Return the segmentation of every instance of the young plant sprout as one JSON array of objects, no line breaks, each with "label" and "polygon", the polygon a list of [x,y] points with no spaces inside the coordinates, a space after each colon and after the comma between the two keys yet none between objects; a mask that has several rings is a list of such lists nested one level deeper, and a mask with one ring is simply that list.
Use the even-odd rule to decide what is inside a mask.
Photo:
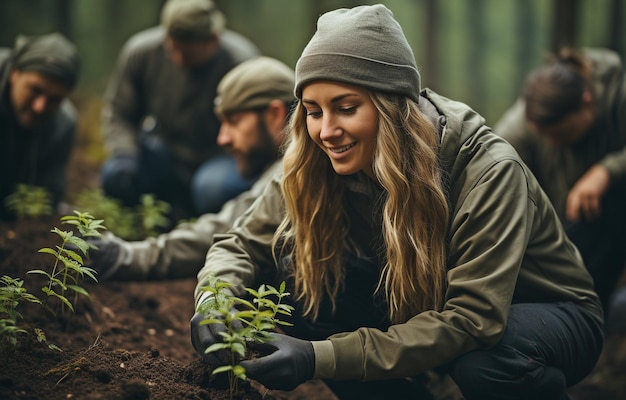
[{"label": "young plant sprout", "polygon": [[37,186],[22,184],[18,184],[15,192],[6,197],[5,202],[8,209],[14,212],[18,220],[24,220],[29,218],[36,219],[45,216],[52,215],[53,211],[51,196],[45,188]]},{"label": "young plant sprout", "polygon": [[97,247],[85,239],[101,236],[100,230],[106,229],[101,220],[96,220],[88,213],[74,211],[75,215],[61,217],[62,222],[76,227],[78,234],[73,231],[63,231],[55,227],[50,231],[61,237],[61,244],[53,248],[42,248],[38,252],[53,255],[55,260],[51,272],[39,269],[27,271],[28,273],[44,275],[48,280],[48,284],[41,289],[49,298],[54,297],[61,301],[63,311],[67,307],[74,313],[74,305],[68,298],[67,292],[72,291],[75,295],[74,304],[79,294],[89,297],[89,293],[79,285],[85,276],[97,282],[96,271],[84,265],[83,256],[87,256],[90,249],[94,249]]},{"label": "young plant sprout", "polygon": [[168,203],[157,199],[151,194],[145,194],[141,196],[141,203],[138,207],[138,214],[141,224],[143,237],[153,237],[158,235],[160,229],[167,227],[170,222],[166,215],[170,211],[171,207]]},{"label": "young plant sprout", "polygon": [[127,240],[131,240],[140,238],[136,221],[136,214],[132,208],[123,206],[120,200],[106,196],[101,189],[85,189],[80,192],[76,201],[77,207],[88,212],[96,218],[106,220],[108,230],[118,236]]},{"label": "young plant sprout", "polygon": [[208,316],[200,324],[222,324],[225,329],[221,332],[222,342],[213,344],[206,349],[206,353],[216,352],[225,349],[230,351],[230,364],[213,369],[213,375],[225,372],[229,374],[230,399],[237,390],[237,379],[247,380],[245,370],[238,362],[248,356],[248,346],[253,343],[265,343],[271,340],[269,333],[275,329],[277,325],[290,326],[291,324],[279,319],[279,315],[290,316],[294,308],[282,302],[285,297],[291,295],[285,291],[286,285],[283,281],[278,289],[264,283],[256,290],[249,288],[244,289],[252,297],[251,301],[232,295],[229,289],[234,285],[215,278],[210,284],[202,289],[212,294],[209,300],[200,305],[199,311]]},{"label": "young plant sprout", "polygon": [[149,237],[155,237],[165,228],[169,226],[170,221],[167,215],[171,208],[170,204],[164,201],[157,200],[153,194],[144,194],[141,198],[141,203],[134,208],[126,207],[117,199],[106,196],[101,190],[84,190],[78,196],[77,203],[80,208],[88,211],[91,215],[107,221],[108,230],[117,236],[126,240],[139,240]]},{"label": "young plant sprout", "polygon": [[16,346],[18,334],[27,334],[26,330],[18,326],[18,320],[23,316],[17,311],[17,307],[21,302],[42,303],[37,297],[27,292],[26,288],[22,287],[24,282],[20,279],[12,278],[4,274],[0,280],[0,345],[7,343]]}]

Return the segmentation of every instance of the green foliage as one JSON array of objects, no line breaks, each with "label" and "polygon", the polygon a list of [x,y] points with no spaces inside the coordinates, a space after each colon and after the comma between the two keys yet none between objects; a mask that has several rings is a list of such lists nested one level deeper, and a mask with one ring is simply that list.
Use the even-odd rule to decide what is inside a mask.
[{"label": "green foliage", "polygon": [[74,313],[74,305],[68,297],[67,293],[71,291],[75,294],[74,304],[79,294],[89,298],[89,294],[80,284],[86,276],[97,282],[96,271],[84,265],[83,256],[87,256],[90,249],[96,249],[96,246],[84,239],[101,236],[100,230],[106,229],[102,220],[96,220],[88,213],[82,213],[74,210],[75,215],[65,216],[61,218],[62,223],[73,225],[78,232],[61,230],[56,227],[50,231],[60,236],[61,244],[53,248],[41,248],[38,252],[52,255],[55,259],[51,272],[39,269],[27,271],[31,274],[39,274],[45,276],[48,280],[47,286],[42,287],[42,291],[47,295],[47,299],[52,297],[58,299],[61,303],[62,310],[69,309]]},{"label": "green foliage", "polygon": [[86,210],[97,218],[106,219],[108,229],[117,236],[126,240],[140,240],[152,236],[157,236],[163,228],[168,227],[170,222],[166,215],[170,210],[170,205],[166,202],[155,199],[154,195],[150,194],[144,194],[141,199],[141,203],[134,209],[128,207],[124,207],[119,200],[106,196],[100,189],[92,190],[82,190],[77,197],[77,205],[81,210]]},{"label": "green foliage", "polygon": [[144,194],[141,198],[141,203],[138,208],[138,213],[142,229],[141,235],[144,237],[157,236],[160,230],[168,226],[170,221],[166,216],[170,212],[171,206],[167,202],[158,200],[151,194]]},{"label": "green foliage", "polygon": [[107,227],[109,231],[124,239],[131,240],[137,237],[135,225],[135,216],[133,210],[127,207],[123,207],[119,200],[105,196],[101,189],[90,189],[81,191],[78,196],[76,202],[78,208],[87,211],[96,218],[99,218],[107,221]]},{"label": "green foliage", "polygon": [[5,198],[5,203],[8,209],[14,212],[19,220],[31,219],[35,219],[47,216],[52,215],[53,211],[51,196],[45,188],[37,186],[22,184],[18,184],[15,191]]},{"label": "green foliage", "polygon": [[209,346],[204,352],[209,353],[225,349],[231,352],[231,364],[213,369],[213,374],[229,373],[230,395],[231,399],[237,388],[237,379],[247,380],[245,370],[238,362],[247,356],[248,343],[265,343],[271,340],[270,332],[275,330],[277,325],[287,326],[292,324],[279,320],[278,315],[290,316],[293,310],[292,306],[282,303],[283,298],[289,295],[285,290],[285,282],[281,283],[279,289],[263,284],[256,290],[249,288],[244,289],[252,297],[252,302],[232,295],[230,289],[233,285],[227,282],[214,278],[202,290],[211,293],[211,297],[199,307],[198,311],[208,316],[201,323],[202,325],[215,324],[221,324],[225,326],[225,331],[221,332],[222,341]]},{"label": "green foliage", "polygon": [[17,306],[23,302],[41,303],[37,297],[27,292],[23,285],[24,281],[4,275],[0,280],[0,345],[7,343],[14,345],[17,343],[17,335],[28,333],[25,329],[19,327],[17,323],[18,319],[22,319],[22,315],[17,310]]}]

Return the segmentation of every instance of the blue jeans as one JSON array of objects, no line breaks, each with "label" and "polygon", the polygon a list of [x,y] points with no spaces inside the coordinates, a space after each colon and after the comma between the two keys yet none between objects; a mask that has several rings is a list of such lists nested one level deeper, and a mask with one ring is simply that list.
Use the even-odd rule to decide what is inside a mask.
[{"label": "blue jeans", "polygon": [[506,329],[500,342],[494,348],[472,351],[463,355],[452,362],[448,372],[467,400],[511,400],[515,399],[550,400],[568,399],[566,388],[572,386],[582,380],[593,368],[600,354],[603,343],[603,327],[584,310],[569,301],[561,303],[534,303],[516,304],[512,306]]},{"label": "blue jeans", "polygon": [[239,175],[236,162],[230,155],[222,155],[213,158],[203,163],[196,171],[192,179],[191,186],[191,196],[194,207],[198,214],[211,213],[215,213],[219,211],[224,203],[250,188],[256,179],[246,180]]},{"label": "blue jeans", "polygon": [[178,208],[183,217],[187,218],[209,213],[217,213],[225,202],[250,188],[255,181],[240,178],[235,160],[229,155],[218,155],[206,161],[197,168],[190,180],[184,178],[179,171],[179,162],[155,135],[145,133],[140,136],[140,157],[113,157],[104,164],[101,171],[101,177],[104,193],[108,196],[120,199],[127,206],[138,205],[142,193],[153,193],[158,199],[168,202],[174,209]]}]

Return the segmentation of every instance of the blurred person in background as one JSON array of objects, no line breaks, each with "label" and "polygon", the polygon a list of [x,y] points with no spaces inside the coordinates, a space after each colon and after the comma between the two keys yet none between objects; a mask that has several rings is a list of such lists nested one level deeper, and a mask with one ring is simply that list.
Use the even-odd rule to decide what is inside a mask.
[{"label": "blurred person in background", "polygon": [[580,250],[606,312],[612,295],[626,264],[626,84],[624,68],[618,54],[608,49],[588,48],[579,51],[564,47],[559,53],[551,56],[548,62],[532,71],[526,79],[521,96],[496,124],[493,130],[512,144],[537,178],[553,204],[569,236]]},{"label": "blurred person in background", "polygon": [[66,186],[66,171],[77,133],[77,112],[68,97],[77,84],[80,64],[76,46],[61,34],[56,32],[37,36],[18,36],[13,49],[5,48],[0,49],[0,218],[7,219],[15,217],[6,207],[5,199],[16,190],[18,184],[43,187],[51,197],[52,205],[56,208],[64,198]]},{"label": "blurred person in background", "polygon": [[141,194],[150,193],[172,205],[174,220],[195,217],[204,213],[217,212],[227,200],[250,188],[254,180],[243,178],[237,173],[236,161],[215,143],[221,122],[212,110],[217,84],[229,70],[243,61],[258,55],[258,48],[244,36],[226,29],[225,17],[211,0],[168,0],[162,8],[160,25],[135,34],[124,45],[106,92],[103,113],[103,128],[105,143],[109,156],[101,170],[102,187],[105,195],[122,200],[125,206],[138,205]]},{"label": "blurred person in background", "polygon": [[258,178],[251,189],[226,202],[218,213],[204,214],[192,223],[183,223],[170,232],[141,241],[129,242],[107,233],[104,238],[94,241],[99,250],[90,252],[90,265],[98,271],[100,280],[137,280],[187,278],[195,276],[203,264],[208,250],[212,243],[214,234],[225,232],[262,192],[269,181],[280,168],[279,151],[284,139],[284,130],[291,105],[295,99],[293,92],[294,82],[294,71],[279,60],[267,57],[257,57],[239,64],[225,75],[217,89],[215,111],[222,122],[217,139],[218,144],[228,151],[236,160],[239,174],[246,179]]}]

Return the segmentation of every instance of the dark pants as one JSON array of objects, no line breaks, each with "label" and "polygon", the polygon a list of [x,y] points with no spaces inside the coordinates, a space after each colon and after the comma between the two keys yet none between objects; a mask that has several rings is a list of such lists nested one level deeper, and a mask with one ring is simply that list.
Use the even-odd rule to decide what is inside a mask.
[{"label": "dark pants", "polygon": [[[601,324],[573,303],[540,303],[514,304],[511,309],[506,329],[501,340],[494,348],[469,352],[437,370],[441,373],[449,373],[461,390],[467,400],[510,400],[514,399],[549,400],[567,399],[566,388],[582,380],[593,368],[601,351],[603,342],[603,332]],[[286,334],[310,340],[322,340],[335,333],[355,330],[359,327],[371,327],[386,330],[389,326],[386,307],[382,301],[373,295],[379,272],[378,265],[373,260],[352,258],[345,263],[345,290],[339,296],[336,312],[332,314],[330,306],[323,301],[318,320],[314,322],[301,316],[302,307],[297,303],[293,304],[296,310],[291,321],[295,326],[285,328]],[[433,399],[428,391],[422,377],[369,382],[345,381],[326,381],[327,385],[342,399],[360,398],[367,399]],[[285,279],[288,283],[288,291],[293,293],[293,282],[289,280],[289,259],[282,259],[278,269],[278,282]]]},{"label": "dark pants", "polygon": [[229,155],[220,155],[210,159],[198,167],[191,178],[185,178],[181,172],[179,162],[170,151],[166,148],[158,137],[150,133],[142,133],[140,140],[140,157],[135,160],[127,158],[112,158],[103,165],[101,176],[104,192],[108,196],[120,199],[127,206],[138,205],[141,194],[150,193],[159,199],[168,202],[174,209],[179,210],[180,218],[189,218],[208,213],[217,213],[225,202],[250,188],[254,181],[242,179],[238,172],[235,160]]},{"label": "dark pants", "polygon": [[573,303],[540,303],[516,304],[512,306],[504,336],[494,348],[473,351],[461,356],[452,363],[449,372],[467,400],[510,400],[517,399],[546,400],[556,400],[567,399],[566,389],[582,380],[593,368],[601,352],[603,341],[602,326],[585,311]]},{"label": "dark pants", "polygon": [[601,301],[606,315],[608,311],[611,296],[614,291],[626,264],[626,191],[619,188],[614,188],[605,195],[602,204],[602,213],[600,217],[593,221],[567,225],[565,227],[568,235],[574,244],[578,247],[587,268],[594,281],[594,287]]},{"label": "dark pants", "polygon": [[341,400],[386,400],[390,399],[399,400],[403,399],[420,400],[435,400],[434,396],[427,388],[426,381],[419,378],[409,378],[405,379],[396,379],[380,381],[357,382],[353,381],[338,381],[326,380],[324,381],[331,391]]}]

